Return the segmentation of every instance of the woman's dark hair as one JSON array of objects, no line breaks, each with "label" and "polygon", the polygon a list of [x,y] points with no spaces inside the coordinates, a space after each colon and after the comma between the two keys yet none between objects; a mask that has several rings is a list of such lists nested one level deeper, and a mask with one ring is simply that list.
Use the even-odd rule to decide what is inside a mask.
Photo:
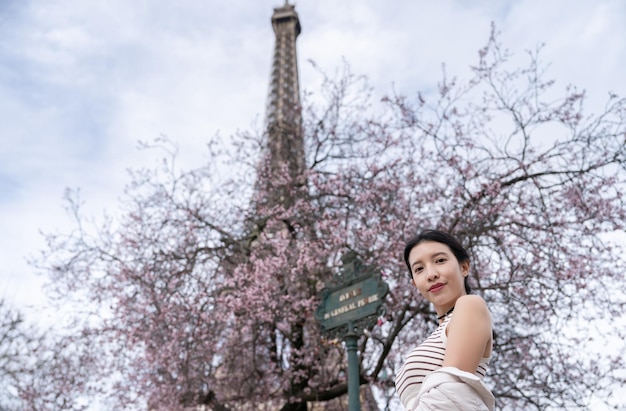
[{"label": "woman's dark hair", "polygon": [[[445,232],[437,230],[428,229],[423,231],[410,239],[405,245],[404,254],[404,260],[409,271],[410,277],[412,279],[412,273],[409,261],[409,255],[412,249],[420,243],[428,241],[441,243],[448,246],[460,264],[466,261],[470,262],[469,254],[457,239],[451,235]],[[464,279],[465,290],[467,294],[471,294],[471,289],[468,283],[468,275]]]}]

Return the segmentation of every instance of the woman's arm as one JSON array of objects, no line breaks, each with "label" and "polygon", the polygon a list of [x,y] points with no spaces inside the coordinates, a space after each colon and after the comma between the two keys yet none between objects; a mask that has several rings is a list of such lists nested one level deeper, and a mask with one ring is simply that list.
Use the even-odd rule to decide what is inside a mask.
[{"label": "woman's arm", "polygon": [[454,367],[471,373],[475,372],[483,355],[491,343],[492,329],[491,316],[484,300],[476,295],[464,295],[457,300],[454,310],[454,314],[447,328],[447,339],[446,352],[443,363],[443,367]]}]

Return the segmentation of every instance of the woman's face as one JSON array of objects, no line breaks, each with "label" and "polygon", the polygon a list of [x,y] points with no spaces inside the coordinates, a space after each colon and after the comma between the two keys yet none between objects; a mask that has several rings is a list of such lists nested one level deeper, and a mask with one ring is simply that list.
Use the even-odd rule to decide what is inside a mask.
[{"label": "woman's face", "polygon": [[444,312],[452,308],[459,297],[466,294],[464,284],[464,277],[468,275],[470,265],[469,261],[460,264],[448,246],[442,243],[430,241],[424,241],[415,246],[409,253],[409,262],[411,269],[413,282],[421,294],[434,305],[438,313]]}]

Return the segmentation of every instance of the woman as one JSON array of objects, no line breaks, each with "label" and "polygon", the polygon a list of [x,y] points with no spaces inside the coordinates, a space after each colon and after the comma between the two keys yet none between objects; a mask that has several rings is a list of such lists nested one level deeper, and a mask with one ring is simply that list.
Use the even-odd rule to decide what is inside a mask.
[{"label": "woman", "polygon": [[434,410],[492,410],[494,406],[494,397],[481,381],[486,373],[492,348],[492,327],[490,314],[484,300],[479,296],[471,295],[467,280],[470,269],[470,261],[468,253],[454,237],[442,231],[426,230],[407,242],[404,252],[404,259],[409,270],[412,282],[424,298],[432,304],[438,315],[439,326],[423,343],[411,351],[396,378],[396,389],[405,408],[411,411]]}]

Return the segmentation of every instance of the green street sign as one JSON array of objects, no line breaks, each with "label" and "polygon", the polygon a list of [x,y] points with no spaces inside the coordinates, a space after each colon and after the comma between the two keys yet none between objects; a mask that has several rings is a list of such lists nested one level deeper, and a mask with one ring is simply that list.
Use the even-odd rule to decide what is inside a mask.
[{"label": "green street sign", "polygon": [[376,324],[377,317],[384,313],[383,300],[389,290],[388,284],[382,280],[375,270],[363,270],[363,266],[355,253],[347,253],[343,258],[343,267],[335,277],[335,286],[326,287],[322,291],[320,304],[316,310],[315,314],[321,326],[322,332],[327,336],[340,337],[345,341],[348,360],[348,395],[349,411],[360,411],[360,400],[359,396],[360,376],[358,356],[358,340],[363,331]]},{"label": "green street sign", "polygon": [[376,317],[382,313],[383,300],[389,289],[388,284],[381,280],[380,275],[374,272],[364,272],[356,256],[348,255],[344,261],[344,267],[336,278],[339,284],[326,288],[322,291],[320,304],[317,309],[315,314],[321,325],[322,331],[327,332],[333,330],[338,331],[339,327],[346,328],[345,332],[352,331],[347,329],[348,324],[363,328],[369,326],[376,321]]},{"label": "green street sign", "polygon": [[349,286],[345,286],[334,291],[330,291],[323,297],[321,308],[316,313],[324,330],[329,330],[362,318],[377,314],[378,309],[382,304],[382,296],[379,292],[379,286],[380,282],[379,278],[372,276]]}]

